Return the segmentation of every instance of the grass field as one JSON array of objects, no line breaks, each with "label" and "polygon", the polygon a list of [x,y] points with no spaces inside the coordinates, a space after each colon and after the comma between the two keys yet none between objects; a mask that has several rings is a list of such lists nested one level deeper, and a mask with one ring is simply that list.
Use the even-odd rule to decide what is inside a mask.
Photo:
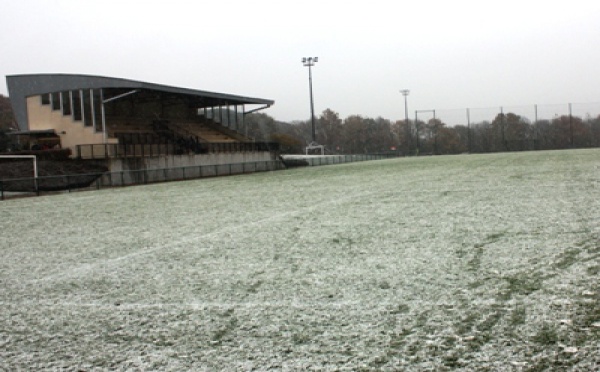
[{"label": "grass field", "polygon": [[495,371],[589,370],[600,369],[600,150],[589,150],[394,159],[239,176],[0,201],[0,310],[0,369],[7,370],[221,370],[400,370],[417,371],[482,370]]}]

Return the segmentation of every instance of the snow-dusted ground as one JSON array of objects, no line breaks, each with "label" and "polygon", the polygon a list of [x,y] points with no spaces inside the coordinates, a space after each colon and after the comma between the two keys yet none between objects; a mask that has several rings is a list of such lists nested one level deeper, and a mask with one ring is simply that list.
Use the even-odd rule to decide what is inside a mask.
[{"label": "snow-dusted ground", "polygon": [[298,169],[288,171],[0,201],[0,370],[8,370],[237,370],[412,370],[416,371],[477,370],[497,371],[592,370],[600,368],[600,150],[589,150],[397,159]]}]

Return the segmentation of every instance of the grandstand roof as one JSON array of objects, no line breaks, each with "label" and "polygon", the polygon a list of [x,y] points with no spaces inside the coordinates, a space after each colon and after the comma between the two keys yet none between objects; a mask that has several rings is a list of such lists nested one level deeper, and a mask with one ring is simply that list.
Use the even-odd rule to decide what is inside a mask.
[{"label": "grandstand roof", "polygon": [[[28,130],[26,101],[27,97],[57,92],[84,89],[104,89],[104,101],[106,101],[135,89],[146,92],[155,92],[154,99],[161,100],[168,100],[175,97],[184,97],[197,108],[212,107],[231,105],[265,105],[270,106],[274,104],[273,100],[249,97],[184,88],[111,77],[71,74],[26,74],[6,76],[7,85],[10,99],[20,130]],[[148,94],[143,98],[148,100]]]}]

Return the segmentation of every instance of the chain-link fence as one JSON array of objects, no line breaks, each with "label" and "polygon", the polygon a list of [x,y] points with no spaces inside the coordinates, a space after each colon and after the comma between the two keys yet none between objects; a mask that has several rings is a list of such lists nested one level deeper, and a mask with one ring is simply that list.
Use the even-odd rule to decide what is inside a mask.
[{"label": "chain-link fence", "polygon": [[570,103],[566,104],[511,106],[481,108],[416,110],[414,117],[402,133],[404,138],[404,148],[409,150],[408,154],[442,154],[466,152],[493,152],[596,147],[600,146],[600,103]]},{"label": "chain-link fence", "polygon": [[467,126],[470,124],[491,123],[497,118],[499,114],[507,114],[511,113],[517,115],[524,121],[532,124],[541,121],[551,121],[562,116],[570,116],[579,118],[583,121],[588,121],[596,119],[600,116],[600,102],[594,103],[576,103],[556,104],[534,105],[510,106],[504,106],[480,108],[446,109],[417,110],[417,119],[426,122],[434,117],[438,119],[447,126],[452,127],[459,125]]}]

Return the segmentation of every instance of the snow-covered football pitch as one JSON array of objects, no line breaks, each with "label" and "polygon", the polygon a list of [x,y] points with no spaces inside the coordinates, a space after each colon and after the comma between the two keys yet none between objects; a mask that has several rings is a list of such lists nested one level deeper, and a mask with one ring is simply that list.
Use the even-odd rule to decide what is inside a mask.
[{"label": "snow-covered football pitch", "polygon": [[0,370],[157,370],[184,371],[250,370],[403,371],[487,370],[491,371],[598,370],[600,364],[600,150],[589,150],[404,158],[181,182],[0,201]]}]

